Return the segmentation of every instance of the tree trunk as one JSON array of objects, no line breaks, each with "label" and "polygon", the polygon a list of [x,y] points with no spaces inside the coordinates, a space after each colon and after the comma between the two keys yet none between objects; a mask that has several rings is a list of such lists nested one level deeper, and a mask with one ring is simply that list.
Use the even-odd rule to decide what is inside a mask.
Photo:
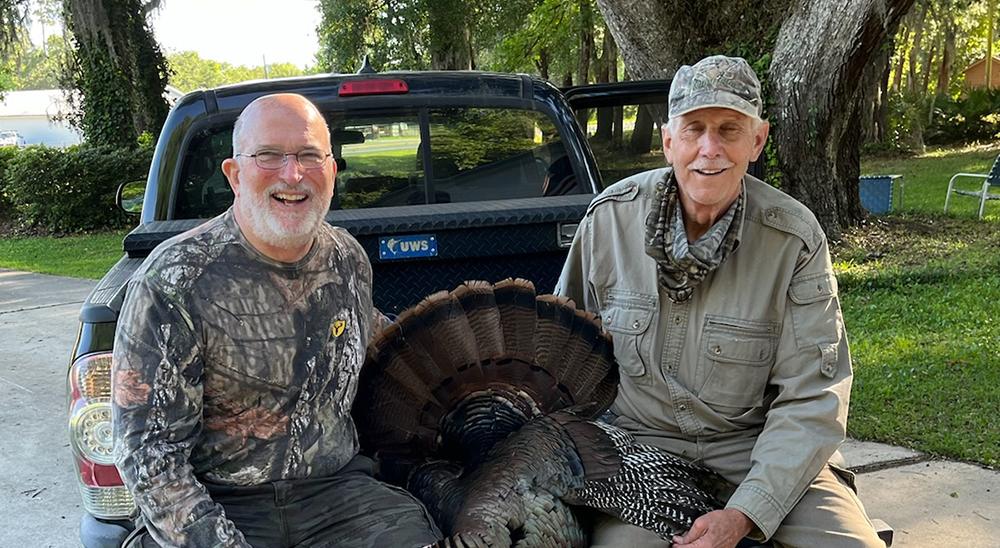
[{"label": "tree trunk", "polygon": [[431,65],[432,70],[470,70],[475,66],[472,57],[471,32],[469,23],[468,4],[462,0],[436,0],[428,3],[428,18],[430,22],[430,43]]},{"label": "tree trunk", "polygon": [[[616,106],[613,110],[612,125],[611,148],[615,150],[621,149],[623,145],[623,126],[624,110],[623,106]],[[618,64],[619,50],[609,29],[605,26],[605,31],[607,35],[606,42],[608,43],[611,53],[608,60],[610,61],[609,70],[609,82],[614,83],[619,81],[618,74]]]},{"label": "tree trunk", "polygon": [[[610,32],[605,25],[602,43],[602,52],[598,62],[597,83],[606,83],[616,81],[617,53],[614,48],[614,43]],[[613,137],[613,127],[615,119],[615,107],[603,107],[597,109],[597,128],[593,140],[606,141],[611,141]]]},{"label": "tree trunk", "polygon": [[936,44],[929,49],[921,78],[921,85],[918,91],[923,95],[928,94],[930,82],[930,77],[934,64],[935,57],[937,53],[937,49]]},{"label": "tree trunk", "polygon": [[654,118],[647,107],[643,105],[638,107],[638,110],[635,124],[628,149],[632,154],[644,154],[650,151],[652,144],[652,135],[654,122]]},{"label": "tree trunk", "polygon": [[840,4],[840,10],[832,9],[832,0],[804,0],[784,22],[779,33],[769,76],[774,93],[774,108],[772,112],[778,161],[783,177],[783,190],[800,200],[816,215],[830,239],[838,240],[842,229],[855,223],[865,216],[858,195],[860,119],[859,104],[865,93],[873,92],[878,82],[879,71],[865,69],[885,39],[893,34],[901,18],[912,5],[913,0],[858,0]]},{"label": "tree trunk", "polygon": [[894,41],[891,37],[886,39],[875,58],[867,70],[873,70],[878,74],[866,76],[876,80],[878,84],[872,93],[866,95],[864,117],[862,128],[862,143],[881,143],[885,141],[885,125],[888,121],[889,109],[889,98],[888,94],[889,74],[892,68],[892,56]]},{"label": "tree trunk", "polygon": [[[906,57],[903,54],[901,49],[898,56],[898,61],[893,72],[892,83],[891,90],[892,88],[893,93],[900,93],[902,88],[902,74],[904,70]],[[900,47],[904,47],[909,43],[910,35],[908,26],[907,28],[901,28],[898,34],[899,39],[897,43]]]},{"label": "tree trunk", "polygon": [[928,0],[924,0],[922,7],[914,24],[914,34],[912,46],[910,50],[908,61],[907,84],[907,90],[911,93],[917,91],[917,74],[916,69],[919,57],[922,52],[921,48],[926,16],[929,4]]},{"label": "tree trunk", "polygon": [[[652,0],[597,0],[598,5],[619,49],[629,72],[635,79],[670,79],[686,57],[684,47],[689,40],[675,32],[665,32],[662,25],[674,21],[675,6],[670,6],[671,2],[660,2]],[[700,51],[692,54],[697,55]]]},{"label": "tree trunk", "polygon": [[548,49],[542,48],[539,52],[538,58],[535,60],[535,64],[541,78],[548,80],[550,76],[549,69],[550,71],[550,55]]},{"label": "tree trunk", "polygon": [[89,142],[134,148],[139,133],[146,131],[157,135],[169,111],[163,95],[167,80],[168,68],[159,48],[143,16],[141,3],[137,0],[68,0],[67,5],[67,25],[74,39],[74,85],[82,94],[81,106],[82,112],[78,120]]},{"label": "tree trunk", "polygon": [[891,69],[892,67],[891,59],[895,44],[894,40],[890,39],[883,45],[884,53],[884,63],[880,83],[879,98],[877,104],[875,116],[875,133],[874,138],[877,143],[885,143],[889,119],[889,96],[888,89]]},{"label": "tree trunk", "polygon": [[[594,54],[594,15],[591,4],[591,0],[578,0],[580,17],[579,22],[580,27],[578,57],[577,78],[576,76],[577,85],[586,85],[590,80],[590,70],[591,58]],[[586,134],[587,131],[590,113],[590,109],[580,109],[576,113],[580,125]]]},{"label": "tree trunk", "polygon": [[942,57],[938,77],[936,91],[938,95],[945,95],[949,93],[950,83],[950,79],[956,52],[956,31],[953,13],[949,10],[944,14],[943,29],[943,40]]}]

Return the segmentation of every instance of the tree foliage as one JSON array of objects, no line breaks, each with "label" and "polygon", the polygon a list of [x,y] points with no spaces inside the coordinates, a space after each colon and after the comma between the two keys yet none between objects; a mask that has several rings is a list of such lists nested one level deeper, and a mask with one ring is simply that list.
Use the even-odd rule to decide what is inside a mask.
[{"label": "tree foliage", "polygon": [[0,64],[0,93],[15,86],[11,68],[8,61],[24,40],[24,31],[28,8],[28,0],[0,0],[0,59],[4,60]]},{"label": "tree foliage", "polygon": [[18,90],[51,89],[59,87],[62,73],[67,62],[68,49],[65,39],[57,34],[47,37],[45,47],[34,46],[29,41],[23,41],[14,47],[12,54],[0,64],[0,72],[5,72],[9,78],[9,89]]},{"label": "tree foliage", "polygon": [[[918,0],[904,19],[896,35],[879,96],[875,98],[875,111],[866,124],[876,129],[869,132],[868,145],[869,149],[922,150],[925,141],[943,143],[942,139],[972,140],[983,134],[980,129],[991,125],[990,121],[969,119],[966,115],[976,116],[980,102],[972,101],[966,106],[962,97],[971,91],[963,73],[971,64],[986,57],[989,20],[986,0]],[[973,129],[970,134],[964,136],[963,129]]]},{"label": "tree foliage", "polygon": [[80,91],[79,113],[74,120],[83,130],[90,143],[117,146],[135,146],[139,135],[144,132],[158,134],[169,110],[163,95],[167,81],[168,67],[146,19],[147,12],[158,5],[158,1],[142,2],[138,0],[65,0],[67,29],[71,32],[74,54],[67,77],[69,86]]},{"label": "tree foliage", "polygon": [[492,68],[493,51],[506,37],[525,26],[525,14],[533,14],[538,6],[544,3],[570,5],[572,0],[512,0],[505,2],[487,0],[320,0],[321,22],[317,29],[320,45],[317,62],[323,69],[335,72],[353,72],[360,68],[361,60],[367,55],[378,70],[407,70]]},{"label": "tree foliage", "polygon": [[316,63],[326,71],[350,73],[357,70],[363,57],[369,56],[373,64],[381,70],[392,70],[396,69],[417,70],[430,68],[430,54],[425,45],[429,42],[429,19],[423,0],[320,0],[321,21],[316,31],[321,44]]},{"label": "tree foliage", "polygon": [[270,64],[266,67],[237,65],[201,58],[195,51],[183,51],[166,56],[171,73],[169,79],[170,84],[185,93],[200,88],[211,88],[227,84],[259,79],[299,76],[316,72],[316,69],[307,68],[303,69],[291,63]]},{"label": "tree foliage", "polygon": [[7,55],[10,53],[10,49],[22,40],[25,29],[25,25],[29,7],[28,0],[0,0],[0,54]]}]

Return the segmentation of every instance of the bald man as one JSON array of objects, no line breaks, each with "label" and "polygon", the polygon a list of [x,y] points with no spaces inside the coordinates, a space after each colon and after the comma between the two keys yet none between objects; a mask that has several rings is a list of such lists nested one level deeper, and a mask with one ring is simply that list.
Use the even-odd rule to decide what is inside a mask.
[{"label": "bald man", "polygon": [[371,303],[371,266],[362,248],[347,232],[323,222],[331,201],[336,171],[327,124],[315,106],[297,94],[263,96],[246,107],[233,128],[234,155],[221,164],[236,197],[233,206],[219,217],[159,245],[130,280],[116,335],[113,365],[113,419],[117,465],[141,512],[141,524],[127,546],[247,547],[324,546],[425,546],[441,536],[421,503],[405,492],[373,480],[371,460],[359,455],[355,429],[350,412],[365,348],[381,317]]}]

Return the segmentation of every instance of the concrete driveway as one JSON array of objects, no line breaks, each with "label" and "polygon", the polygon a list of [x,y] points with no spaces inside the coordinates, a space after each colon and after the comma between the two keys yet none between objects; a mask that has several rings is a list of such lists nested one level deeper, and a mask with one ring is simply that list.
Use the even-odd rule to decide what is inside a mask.
[{"label": "concrete driveway", "polygon": [[0,270],[0,448],[0,505],[4,510],[0,515],[0,546],[25,548],[42,547],[71,547],[79,545],[77,530],[82,510],[67,433],[66,410],[66,372],[77,332],[79,307],[97,282]]},{"label": "concrete driveway", "polygon": [[[0,465],[0,548],[78,547],[78,525],[82,512],[67,435],[65,377],[77,330],[79,306],[97,282],[67,278],[0,270]],[[1000,472],[969,464],[934,459],[908,449],[850,440],[842,449],[850,467],[858,471],[859,493],[871,516],[887,521],[895,530],[894,547],[957,546],[972,548],[991,548],[1000,545],[1000,511],[997,503],[1000,490]]]}]

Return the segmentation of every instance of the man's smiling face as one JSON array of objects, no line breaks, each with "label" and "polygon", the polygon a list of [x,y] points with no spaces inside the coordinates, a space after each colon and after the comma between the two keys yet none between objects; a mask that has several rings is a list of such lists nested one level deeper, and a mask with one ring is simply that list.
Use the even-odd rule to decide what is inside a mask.
[{"label": "man's smiling face", "polygon": [[[329,133],[320,113],[302,97],[289,95],[276,95],[259,99],[259,105],[252,105],[243,129],[237,151],[243,155],[224,161],[223,168],[234,190],[237,221],[248,240],[261,252],[273,258],[286,261],[305,254],[330,205],[336,168],[332,161],[326,157],[330,150]],[[303,168],[293,155],[288,155],[286,164],[276,169],[266,169],[259,166],[249,154],[279,156],[290,154],[310,154],[324,157],[321,166],[311,169]]]},{"label": "man's smiling face", "polygon": [[768,135],[768,125],[734,110],[714,107],[692,111],[673,119],[663,129],[663,148],[667,161],[673,166],[682,200],[687,207],[716,209],[728,207],[739,194],[741,181],[747,170],[749,163],[759,156]]}]

